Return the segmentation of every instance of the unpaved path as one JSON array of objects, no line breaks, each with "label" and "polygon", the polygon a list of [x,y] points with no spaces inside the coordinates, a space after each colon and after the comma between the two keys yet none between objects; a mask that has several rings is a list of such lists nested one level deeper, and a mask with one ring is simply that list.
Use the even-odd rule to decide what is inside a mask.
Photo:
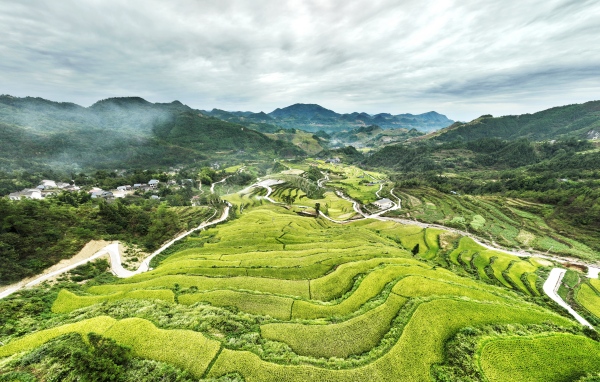
[{"label": "unpaved path", "polygon": [[45,270],[41,274],[22,280],[17,283],[11,285],[0,287],[0,299],[5,297],[23,288],[33,286],[45,281],[52,279],[62,273],[66,272],[86,263],[94,260],[107,254],[103,249],[109,245],[111,245],[111,242],[100,240],[92,240],[86,244],[82,250],[74,256],[68,259],[63,260]]},{"label": "unpaved path", "polygon": [[114,242],[110,243],[102,241],[92,241],[85,246],[78,254],[70,259],[64,260],[45,271],[40,275],[0,289],[0,300],[21,289],[34,286],[91,261],[106,255],[110,257],[111,270],[117,277],[126,278],[150,270],[150,263],[153,258],[161,253],[177,241],[200,229],[223,222],[228,218],[229,214],[230,205],[228,204],[223,211],[222,215],[217,220],[209,220],[215,217],[217,211],[205,222],[194,228],[178,236],[164,245],[145,259],[142,262],[136,271],[131,271],[122,267],[122,256],[119,250],[119,242]]},{"label": "unpaved path", "polygon": [[267,179],[259,182],[252,186],[261,187],[267,189],[267,194],[260,198],[267,200],[272,203],[275,204],[279,204],[281,203],[277,202],[271,198],[270,197],[273,191],[271,187],[272,186],[278,184],[284,183],[285,182],[280,180],[274,179]]},{"label": "unpaved path", "polygon": [[323,175],[325,176],[317,181],[317,185],[319,188],[323,188],[324,187],[324,183],[329,181],[329,177],[327,173],[321,172],[322,176]]},{"label": "unpaved path", "polygon": [[567,310],[580,324],[588,327],[594,329],[592,325],[567,304],[557,293],[560,286],[562,280],[566,272],[566,269],[557,268],[553,268],[550,273],[549,277],[544,284],[543,287],[544,292],[554,301],[559,305]]},{"label": "unpaved path", "polygon": [[177,241],[186,237],[196,231],[204,228],[224,221],[228,218],[229,210],[229,206],[227,206],[220,217],[215,220],[210,220],[216,215],[217,211],[216,210],[209,219],[198,226],[178,236],[165,244],[143,260],[138,269],[133,272],[122,267],[121,261],[122,257],[117,244],[112,244],[104,248],[109,253],[111,262],[111,270],[118,278],[127,278],[150,270],[150,263],[153,258],[161,253]]},{"label": "unpaved path", "polygon": [[214,193],[214,186],[219,183],[224,183],[228,178],[232,176],[233,175],[230,175],[217,182],[211,183],[210,191],[213,195]]}]

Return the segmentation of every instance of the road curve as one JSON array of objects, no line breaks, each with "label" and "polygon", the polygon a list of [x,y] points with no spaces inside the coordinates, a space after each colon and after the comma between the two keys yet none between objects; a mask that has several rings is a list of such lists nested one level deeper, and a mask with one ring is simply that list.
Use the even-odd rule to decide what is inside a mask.
[{"label": "road curve", "polygon": [[197,227],[190,230],[178,236],[165,244],[143,260],[138,269],[134,271],[130,271],[122,267],[121,258],[122,258],[118,250],[118,244],[112,244],[104,248],[109,253],[111,261],[111,270],[118,278],[127,278],[150,270],[150,263],[154,257],[158,255],[168,248],[177,241],[182,239],[194,232],[209,226],[217,224],[226,220],[229,215],[229,205],[227,205],[219,218],[215,220],[210,220],[216,215],[216,211],[209,219],[209,221],[204,222]]},{"label": "road curve", "polygon": [[[204,222],[197,227],[190,230],[178,236],[165,244],[146,258],[142,262],[137,270],[131,271],[123,268],[121,259],[122,259],[117,243],[110,244],[101,249],[90,257],[73,264],[69,265],[47,274],[45,274],[23,285],[17,285],[6,290],[0,293],[0,299],[4,298],[24,288],[35,286],[56,276],[69,271],[79,266],[87,263],[107,254],[110,256],[111,272],[120,278],[126,278],[150,270],[150,263],[153,258],[161,253],[177,241],[187,236],[196,231],[225,221],[229,216],[230,203],[229,202],[218,219]],[[216,214],[216,212],[208,219],[212,219]]]},{"label": "road curve", "polygon": [[554,301],[559,305],[567,310],[580,324],[588,327],[594,329],[592,325],[567,304],[557,293],[560,286],[562,280],[567,270],[560,268],[553,268],[550,273],[549,277],[544,284],[543,287],[544,292]]}]

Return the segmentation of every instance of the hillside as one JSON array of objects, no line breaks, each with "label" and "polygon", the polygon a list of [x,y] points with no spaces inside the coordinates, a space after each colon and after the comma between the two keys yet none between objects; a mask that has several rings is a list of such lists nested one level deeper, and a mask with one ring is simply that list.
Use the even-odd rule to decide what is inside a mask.
[{"label": "hillside", "polygon": [[226,153],[242,157],[262,157],[303,155],[302,150],[284,141],[277,141],[248,128],[205,115],[177,101],[165,104],[149,102],[137,97],[115,98],[100,101],[87,108],[68,103],[60,103],[32,97],[22,98],[0,95],[0,170],[43,168],[59,168],[73,170],[107,168],[134,168],[183,164],[222,157]]},{"label": "hillside", "polygon": [[577,104],[555,107],[532,114],[514,115],[495,117],[488,115],[482,116],[468,123],[456,123],[427,137],[434,140],[447,142],[457,140],[475,140],[485,138],[497,138],[509,140],[514,140],[524,138],[535,141],[563,139],[571,138],[582,139],[598,139],[600,135],[600,101],[591,101],[583,104]]},{"label": "hillside", "polygon": [[218,109],[215,108],[210,111],[201,111],[203,114],[217,118],[225,121],[242,125],[254,130],[265,133],[274,133],[281,129],[281,127],[275,124],[275,120],[263,112],[258,113],[246,112],[231,112]]}]

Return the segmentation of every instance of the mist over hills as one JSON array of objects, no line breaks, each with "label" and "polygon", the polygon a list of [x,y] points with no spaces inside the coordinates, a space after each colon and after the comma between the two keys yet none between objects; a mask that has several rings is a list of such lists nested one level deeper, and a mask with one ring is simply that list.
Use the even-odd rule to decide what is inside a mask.
[{"label": "mist over hills", "polygon": [[205,113],[218,118],[232,122],[262,125],[258,127],[260,131],[273,132],[274,126],[298,129],[312,132],[323,131],[330,133],[355,129],[366,126],[376,125],[384,129],[414,129],[424,132],[428,132],[450,126],[454,121],[449,119],[445,116],[434,111],[416,115],[407,113],[395,115],[384,113],[372,115],[362,112],[340,114],[316,104],[303,104],[299,103],[282,108],[278,108],[268,114],[263,112],[258,113],[246,112],[229,112],[217,109],[210,111],[204,111]]},{"label": "mist over hills", "polygon": [[[0,170],[7,171],[18,169],[50,168],[73,171],[103,168],[138,168],[181,165],[218,160],[288,157],[315,155],[323,150],[350,145],[378,150],[386,146],[409,141],[427,140],[431,142],[474,141],[487,138],[496,138],[509,141],[523,138],[534,141],[575,138],[580,139],[592,139],[600,137],[600,101],[556,107],[533,114],[497,117],[486,115],[467,123],[454,122],[434,111],[418,115],[405,114],[393,115],[384,113],[373,115],[358,113],[340,114],[315,104],[297,104],[277,109],[270,113],[245,111],[231,112],[215,109],[209,112],[194,109],[177,101],[169,103],[152,103],[138,97],[111,98],[99,101],[88,107],[30,97],[20,98],[2,94],[0,98]],[[450,124],[446,127],[423,136],[423,130]]]},{"label": "mist over hills", "polygon": [[152,103],[138,97],[112,98],[100,101],[87,108],[71,103],[63,103],[29,97],[21,98],[4,95],[0,97],[0,167],[4,171],[16,169],[28,169],[42,166],[68,168],[73,171],[89,168],[114,168],[176,165],[222,157],[226,155],[251,156],[285,156],[304,155],[303,151],[290,143],[271,139],[259,132],[203,114],[177,101],[170,103]]}]

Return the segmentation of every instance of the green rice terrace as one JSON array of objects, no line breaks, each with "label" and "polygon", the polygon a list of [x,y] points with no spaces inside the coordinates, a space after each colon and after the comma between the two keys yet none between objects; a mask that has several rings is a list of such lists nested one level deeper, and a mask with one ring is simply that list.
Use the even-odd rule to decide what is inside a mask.
[{"label": "green rice terrace", "polygon": [[566,235],[570,230],[568,226],[558,226],[558,221],[552,226],[543,218],[552,211],[552,206],[515,199],[489,196],[485,197],[442,193],[431,188],[417,188],[394,190],[395,194],[403,200],[402,209],[394,211],[388,215],[456,228],[476,235],[491,242],[507,248],[513,248],[529,251],[549,252],[560,255],[589,259],[598,258],[596,252],[586,245]]},{"label": "green rice terrace", "polygon": [[[583,381],[600,373],[600,346],[596,332],[581,325],[543,294],[542,286],[553,262],[538,256],[521,257],[486,247],[454,231],[371,218],[364,219],[354,210],[351,202],[335,193],[336,189],[367,206],[388,189],[383,175],[320,162],[329,175],[327,187],[314,187],[318,182],[305,182],[300,174],[310,168],[273,176],[275,184],[249,188],[222,197],[234,205],[234,218],[179,241],[153,263],[154,269],[127,279],[106,278],[59,291],[52,299],[46,322],[0,338],[0,378],[7,369],[15,376],[57,342],[74,335],[86,341],[93,332],[129,348],[135,357],[171,365],[203,381],[523,381]],[[530,234],[536,237],[526,245],[543,249],[544,226],[535,228],[536,220],[513,233],[516,210],[510,205],[503,207],[481,201],[465,201],[470,211],[488,211],[462,223],[474,229],[501,229],[506,247]],[[590,316],[600,317],[600,283],[571,270],[579,277],[568,292]],[[410,214],[428,202],[445,211],[445,201],[395,192],[410,204]],[[343,225],[314,214],[317,202],[330,219],[346,221]],[[586,246],[572,244],[571,251],[587,252]]]}]

